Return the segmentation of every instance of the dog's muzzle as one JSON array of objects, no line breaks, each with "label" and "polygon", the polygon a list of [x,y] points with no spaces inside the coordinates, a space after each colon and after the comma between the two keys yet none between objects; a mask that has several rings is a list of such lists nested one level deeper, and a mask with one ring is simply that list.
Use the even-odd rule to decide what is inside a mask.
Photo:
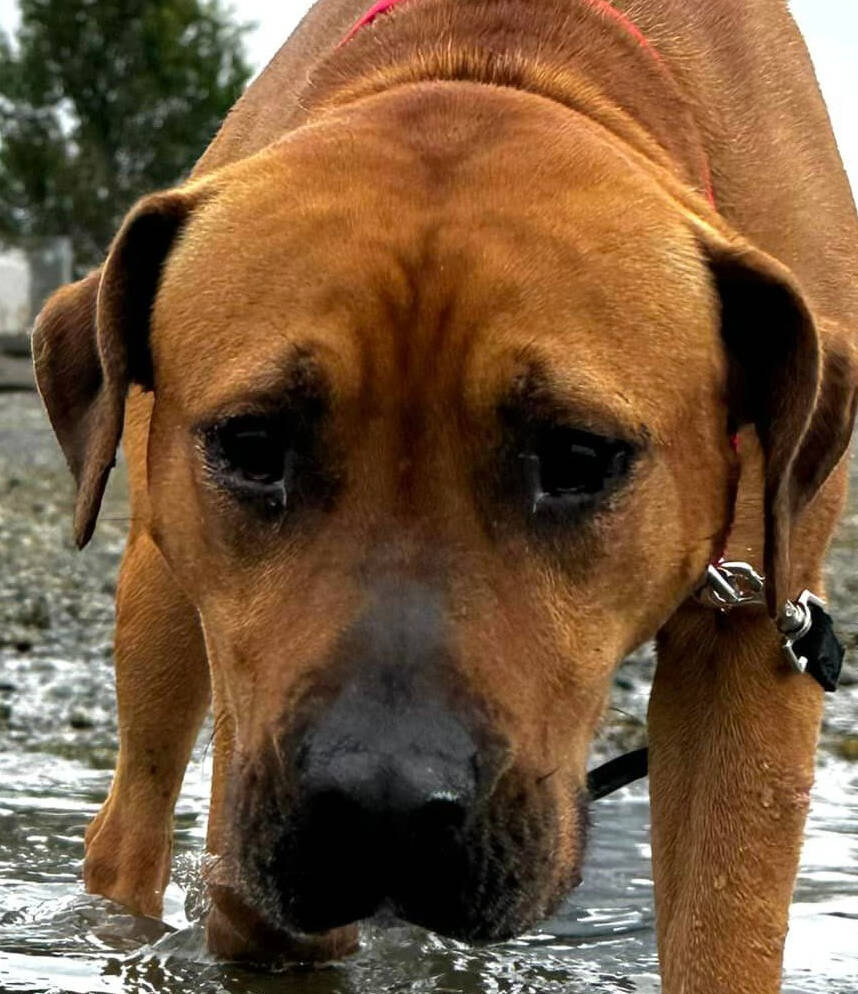
[{"label": "dog's muzzle", "polygon": [[317,933],[380,914],[393,916],[463,940],[488,941],[512,937],[555,901],[557,796],[548,785],[520,772],[503,747],[468,728],[456,713],[441,702],[425,701],[402,709],[348,687],[317,721],[279,745],[278,754],[294,758],[286,777],[279,763],[270,758],[249,772],[238,795],[232,831],[239,887],[245,903],[255,908],[271,926],[288,932]]},{"label": "dog's muzzle", "polygon": [[333,916],[348,921],[367,917],[384,908],[405,917],[438,919],[443,909],[437,906],[449,893],[449,884],[439,887],[439,882],[467,860],[468,834],[479,815],[480,776],[477,744],[459,719],[443,706],[433,704],[415,705],[394,711],[376,700],[352,697],[347,691],[308,733],[297,749],[297,782],[290,836],[301,869],[293,866],[280,879],[292,878],[291,908],[297,924],[312,932],[329,926]]},{"label": "dog's muzzle", "polygon": [[300,701],[287,706],[281,728],[270,735],[271,747],[235,772],[230,847],[236,890],[276,929],[317,933],[383,913],[471,942],[509,937],[534,920],[576,877],[580,845],[569,846],[568,873],[558,875],[558,824],[586,824],[578,809],[579,791],[532,764],[500,733],[490,708],[465,684],[464,669],[452,660],[442,611],[425,589],[403,585],[375,601],[344,634]]}]

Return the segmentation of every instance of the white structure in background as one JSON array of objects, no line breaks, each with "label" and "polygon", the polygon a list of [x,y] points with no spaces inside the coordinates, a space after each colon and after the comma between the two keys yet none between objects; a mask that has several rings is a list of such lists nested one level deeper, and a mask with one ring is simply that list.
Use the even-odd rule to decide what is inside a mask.
[{"label": "white structure in background", "polygon": [[18,334],[26,330],[30,322],[32,305],[31,300],[31,285],[30,268],[25,252],[18,250],[0,252],[0,335]]},{"label": "white structure in background", "polygon": [[71,242],[68,237],[43,237],[27,254],[30,276],[30,312],[27,323],[29,325],[41,308],[43,304],[53,291],[72,280],[73,268],[73,254]]},{"label": "white structure in background", "polygon": [[46,299],[57,288],[71,281],[73,272],[73,254],[70,240],[66,237],[42,238],[27,251],[15,249],[0,252],[0,335],[19,335],[29,330],[30,325]]}]

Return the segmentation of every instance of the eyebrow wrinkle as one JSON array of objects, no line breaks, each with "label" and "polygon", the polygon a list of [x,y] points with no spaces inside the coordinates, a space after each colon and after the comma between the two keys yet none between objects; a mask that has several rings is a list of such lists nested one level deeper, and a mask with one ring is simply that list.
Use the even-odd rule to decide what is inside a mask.
[{"label": "eyebrow wrinkle", "polygon": [[[646,424],[633,422],[607,407],[602,397],[596,396],[586,401],[579,395],[570,395],[551,374],[543,360],[530,358],[525,369],[513,380],[507,393],[501,398],[498,407],[524,420],[539,420],[565,424],[623,439],[640,446],[645,446],[651,441],[651,434]],[[628,405],[628,398],[617,390],[617,395]]]},{"label": "eyebrow wrinkle", "polygon": [[296,405],[316,404],[322,406],[330,400],[330,383],[319,362],[317,346],[309,344],[296,344],[291,346],[287,355],[282,361],[273,364],[262,373],[257,373],[253,382],[246,381],[235,386],[235,399],[225,398],[218,402],[213,412],[198,419],[202,423],[212,423],[227,417],[272,413]]}]

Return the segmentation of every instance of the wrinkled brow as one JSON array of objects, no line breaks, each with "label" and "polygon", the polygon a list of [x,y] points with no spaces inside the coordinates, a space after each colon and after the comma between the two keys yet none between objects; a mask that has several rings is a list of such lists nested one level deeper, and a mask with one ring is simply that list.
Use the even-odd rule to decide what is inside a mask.
[{"label": "wrinkled brow", "polygon": [[501,393],[497,407],[504,421],[523,424],[540,422],[573,427],[607,437],[623,440],[638,449],[644,449],[651,440],[651,434],[646,424],[637,419],[622,395],[611,396],[603,389],[594,389],[583,374],[579,379],[564,372],[559,376],[544,359],[530,359]]},{"label": "wrinkled brow", "polygon": [[328,406],[332,386],[323,366],[322,349],[314,345],[293,345],[281,359],[256,369],[248,369],[243,376],[239,373],[231,376],[228,391],[223,397],[209,406],[209,410],[196,419],[201,426],[234,417],[273,414],[281,411],[309,406]]}]

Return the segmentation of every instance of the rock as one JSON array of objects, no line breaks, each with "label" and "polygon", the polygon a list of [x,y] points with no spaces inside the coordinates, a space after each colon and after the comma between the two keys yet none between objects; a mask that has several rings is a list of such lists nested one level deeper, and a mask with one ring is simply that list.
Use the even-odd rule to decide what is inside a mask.
[{"label": "rock", "polygon": [[839,742],[837,746],[837,753],[843,758],[850,761],[858,762],[858,736],[854,735],[846,737]]},{"label": "rock", "polygon": [[17,614],[16,621],[21,625],[41,630],[46,630],[50,628],[51,624],[50,608],[47,600],[41,593],[31,597],[25,597]]},{"label": "rock", "polygon": [[70,714],[69,721],[70,727],[76,730],[90,729],[94,727],[95,723],[89,715],[80,710],[75,710]]}]

